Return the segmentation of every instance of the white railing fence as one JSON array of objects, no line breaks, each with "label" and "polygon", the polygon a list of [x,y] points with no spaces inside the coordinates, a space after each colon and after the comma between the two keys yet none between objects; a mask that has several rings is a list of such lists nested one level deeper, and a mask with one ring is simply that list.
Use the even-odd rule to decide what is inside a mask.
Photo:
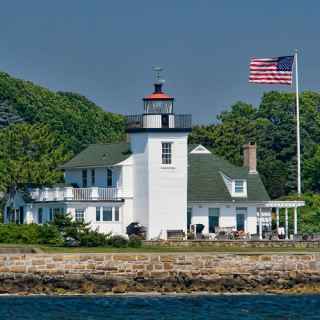
[{"label": "white railing fence", "polygon": [[73,188],[72,192],[73,194],[73,200],[92,200],[92,189],[90,188]]},{"label": "white railing fence", "polygon": [[48,188],[38,189],[40,188],[30,190],[30,195],[33,200],[38,201],[64,201],[68,200],[79,201],[102,200],[115,200],[119,199],[119,193],[117,188],[96,188],[98,187],[84,188],[62,187],[60,188]]},{"label": "white railing fence", "polygon": [[116,188],[99,188],[98,191],[99,199],[101,200],[116,199],[118,198],[117,194],[118,189]]}]

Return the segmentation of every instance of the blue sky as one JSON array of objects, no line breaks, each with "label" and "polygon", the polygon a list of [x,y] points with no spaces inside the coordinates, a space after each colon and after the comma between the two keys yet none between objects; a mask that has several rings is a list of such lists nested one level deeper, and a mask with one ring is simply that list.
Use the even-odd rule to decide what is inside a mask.
[{"label": "blue sky", "polygon": [[290,87],[248,85],[248,60],[253,56],[264,57],[291,54],[296,47],[300,50],[301,90],[318,90],[320,82],[319,61],[320,44],[319,39],[319,22],[320,2],[312,0],[307,1],[285,0],[281,1],[225,0],[164,0],[160,1],[142,0],[56,0],[52,1],[34,0],[10,0],[1,2],[0,21],[0,69],[14,76],[29,80],[54,90],[71,91],[81,93],[107,110],[125,114],[134,114],[142,111],[141,98],[152,91],[153,76],[152,65],[159,65],[165,68],[165,90],[176,98],[176,113],[193,113],[194,122],[206,124],[215,121],[216,115],[239,99],[257,105],[263,92],[271,89],[294,90]]}]

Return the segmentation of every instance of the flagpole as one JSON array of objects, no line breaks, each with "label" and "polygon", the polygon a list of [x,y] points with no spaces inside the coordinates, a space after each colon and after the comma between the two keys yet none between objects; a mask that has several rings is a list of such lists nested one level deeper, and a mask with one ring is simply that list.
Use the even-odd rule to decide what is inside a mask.
[{"label": "flagpole", "polygon": [[298,70],[298,51],[296,48],[294,56],[295,66],[295,79],[296,99],[296,129],[297,149],[297,192],[300,197],[301,194],[301,160],[300,139],[300,119],[299,98],[299,91]]}]

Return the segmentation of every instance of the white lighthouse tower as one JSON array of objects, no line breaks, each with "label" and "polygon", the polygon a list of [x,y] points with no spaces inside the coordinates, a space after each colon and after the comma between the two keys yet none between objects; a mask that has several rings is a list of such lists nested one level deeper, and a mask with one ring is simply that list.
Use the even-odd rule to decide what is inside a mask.
[{"label": "white lighthouse tower", "polygon": [[163,82],[159,75],[161,68],[157,68],[157,80],[154,85],[154,92],[150,95],[143,98],[144,106],[144,113],[140,115],[127,116],[127,132],[130,138],[133,161],[133,219],[147,227],[147,235],[148,239],[156,238],[165,234],[169,230],[187,230],[187,144],[188,134],[191,130],[191,115],[178,115],[174,113],[174,99],[162,91]]}]

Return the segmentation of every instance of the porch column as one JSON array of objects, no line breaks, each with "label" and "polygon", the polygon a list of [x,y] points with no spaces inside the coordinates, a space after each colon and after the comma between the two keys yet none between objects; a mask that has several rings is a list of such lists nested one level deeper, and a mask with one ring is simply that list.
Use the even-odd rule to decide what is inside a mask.
[{"label": "porch column", "polygon": [[279,209],[277,206],[276,211],[276,230],[278,234],[279,224]]},{"label": "porch column", "polygon": [[285,239],[288,240],[288,208],[285,208]]},{"label": "porch column", "polygon": [[297,207],[294,207],[294,234],[296,235],[298,233],[297,226]]},{"label": "porch column", "polygon": [[261,208],[257,209],[259,210],[259,239],[262,240],[262,213]]}]

